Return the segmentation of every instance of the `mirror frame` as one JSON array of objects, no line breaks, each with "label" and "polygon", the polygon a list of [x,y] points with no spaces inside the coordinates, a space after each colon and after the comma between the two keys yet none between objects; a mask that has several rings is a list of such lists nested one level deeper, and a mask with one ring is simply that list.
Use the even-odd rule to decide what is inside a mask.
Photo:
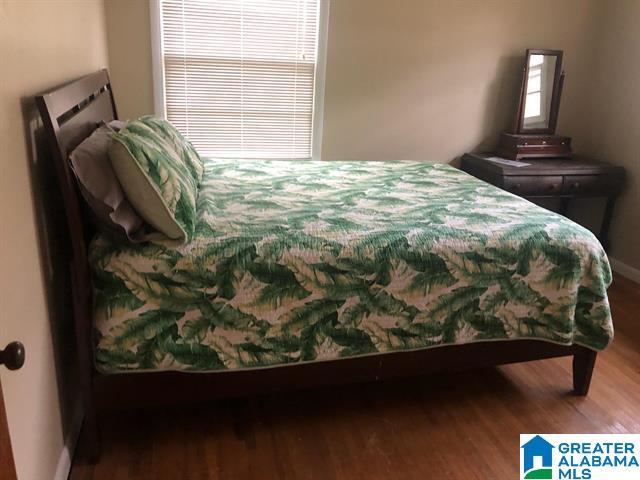
[{"label": "mirror frame", "polygon": [[[536,49],[526,49],[526,60],[521,89],[519,105],[517,113],[515,129],[515,134],[555,134],[559,109],[559,105],[564,77],[564,73],[562,69],[563,50]],[[548,127],[544,128],[524,128],[524,113],[528,84],[529,64],[531,55],[538,55],[557,56],[553,84],[553,89],[549,113]]]}]

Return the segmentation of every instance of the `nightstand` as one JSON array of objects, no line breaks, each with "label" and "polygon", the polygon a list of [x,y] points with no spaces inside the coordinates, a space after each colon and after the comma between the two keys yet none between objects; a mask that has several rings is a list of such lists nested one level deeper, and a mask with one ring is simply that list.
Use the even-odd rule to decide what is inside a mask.
[{"label": "nightstand", "polygon": [[623,168],[601,161],[575,155],[569,159],[526,159],[517,163],[530,164],[526,166],[517,166],[495,162],[486,158],[495,156],[492,154],[464,154],[461,161],[461,169],[466,172],[482,180],[527,199],[558,198],[561,202],[560,213],[565,215],[571,198],[605,197],[607,201],[598,237],[606,251],[610,247],[608,235],[615,202],[624,184],[625,172]]}]

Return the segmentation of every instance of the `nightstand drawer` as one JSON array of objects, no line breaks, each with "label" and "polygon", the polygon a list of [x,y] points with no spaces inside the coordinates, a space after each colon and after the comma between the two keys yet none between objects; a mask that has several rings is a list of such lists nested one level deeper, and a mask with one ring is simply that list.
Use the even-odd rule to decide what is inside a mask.
[{"label": "nightstand drawer", "polygon": [[573,175],[564,177],[563,194],[575,195],[594,196],[601,195],[605,196],[610,194],[612,190],[616,189],[621,180],[618,176],[608,175]]},{"label": "nightstand drawer", "polygon": [[504,176],[504,189],[518,195],[556,195],[561,192],[563,183],[563,176]]}]

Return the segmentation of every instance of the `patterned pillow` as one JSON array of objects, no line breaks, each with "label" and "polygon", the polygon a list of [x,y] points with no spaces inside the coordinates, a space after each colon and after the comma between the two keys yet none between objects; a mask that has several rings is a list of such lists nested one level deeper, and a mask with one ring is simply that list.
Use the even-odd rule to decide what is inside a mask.
[{"label": "patterned pillow", "polygon": [[192,144],[168,121],[160,118],[149,115],[140,118],[137,120],[152,128],[173,145],[176,152],[188,167],[197,183],[199,184],[202,180],[204,172],[204,165],[202,160]]},{"label": "patterned pillow", "polygon": [[196,218],[196,197],[203,170],[202,162],[192,146],[166,121],[147,116],[130,122],[118,132],[112,135],[114,140],[109,149],[110,161],[128,199],[137,211],[148,223],[171,239],[184,243],[190,240],[194,233]]}]

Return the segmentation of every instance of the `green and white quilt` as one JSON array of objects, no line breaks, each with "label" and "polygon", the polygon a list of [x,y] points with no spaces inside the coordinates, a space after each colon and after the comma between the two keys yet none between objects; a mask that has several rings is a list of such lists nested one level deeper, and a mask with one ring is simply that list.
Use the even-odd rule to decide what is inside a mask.
[{"label": "green and white quilt", "polygon": [[191,242],[174,248],[158,243],[120,245],[100,235],[91,243],[90,260],[94,273],[94,297],[97,369],[103,372],[138,370],[208,370],[254,368],[472,342],[532,338],[563,344],[579,344],[601,351],[614,336],[606,290],[611,280],[610,266],[599,242],[586,228],[446,165],[420,162],[357,162],[205,160],[205,173],[198,196],[195,235]]}]

